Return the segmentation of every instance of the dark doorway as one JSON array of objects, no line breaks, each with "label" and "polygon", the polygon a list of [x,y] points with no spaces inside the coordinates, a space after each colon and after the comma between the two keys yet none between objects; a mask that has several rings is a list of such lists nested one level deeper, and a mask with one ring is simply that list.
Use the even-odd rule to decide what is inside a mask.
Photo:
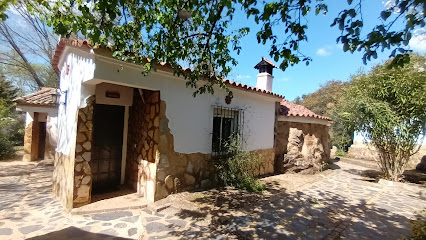
[{"label": "dark doorway", "polygon": [[44,159],[45,150],[46,140],[46,122],[39,122],[39,137],[38,154],[38,159]]},{"label": "dark doorway", "polygon": [[120,185],[121,175],[122,149],[123,136],[124,116],[125,107],[123,106],[96,104],[94,107],[94,123],[93,142],[92,157],[90,162],[92,173],[92,192],[93,194],[110,192],[118,190]]}]

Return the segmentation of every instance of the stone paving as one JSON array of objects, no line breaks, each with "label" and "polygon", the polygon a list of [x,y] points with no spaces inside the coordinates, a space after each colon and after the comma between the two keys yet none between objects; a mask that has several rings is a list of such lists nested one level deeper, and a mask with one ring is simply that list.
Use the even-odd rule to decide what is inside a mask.
[{"label": "stone paving", "polygon": [[328,170],[328,174],[320,174],[315,182],[303,186],[294,191],[288,192],[275,180],[281,176],[275,176],[264,180],[268,185],[269,192],[262,195],[251,194],[233,190],[221,191],[212,190],[206,192],[177,195],[172,199],[163,203],[155,203],[161,211],[144,210],[141,215],[144,226],[143,239],[401,239],[411,235],[409,223],[409,219],[414,217],[416,213],[426,208],[426,200],[425,189],[411,184],[396,183],[392,187],[369,181],[359,174],[367,168],[346,163],[342,161],[336,165],[335,170]]},{"label": "stone paving", "polygon": [[141,222],[139,214],[140,210],[111,212],[83,215],[71,215],[63,210],[59,202],[51,196],[52,182],[51,178],[53,169],[53,165],[48,165],[28,163],[24,164],[21,163],[11,164],[0,162],[0,239],[64,239],[117,239],[117,237],[123,239],[136,239],[140,236]]},{"label": "stone paving", "polygon": [[[269,177],[262,180],[267,185],[268,191],[263,194],[253,194],[230,189],[178,194],[172,195],[143,209],[81,215],[71,215],[63,211],[59,203],[51,197],[51,181],[52,165],[12,164],[5,166],[0,161],[0,239],[191,239],[401,239],[410,235],[409,219],[414,217],[416,213],[426,208],[426,191],[418,185],[397,183],[393,186],[376,183],[362,176],[362,172],[368,169],[349,162],[339,161],[333,169],[315,176],[291,175],[293,182],[285,184],[281,180],[290,176],[282,175]],[[312,181],[297,185],[308,177]]]}]

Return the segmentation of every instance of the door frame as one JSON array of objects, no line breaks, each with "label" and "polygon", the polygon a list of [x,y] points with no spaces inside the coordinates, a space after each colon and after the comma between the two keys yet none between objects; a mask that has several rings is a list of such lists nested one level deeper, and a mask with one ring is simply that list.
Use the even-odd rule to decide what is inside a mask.
[{"label": "door frame", "polygon": [[122,186],[125,182],[126,165],[127,151],[128,130],[129,110],[129,106],[123,106],[125,107],[124,118],[123,134],[122,149],[122,153],[121,172],[121,176],[120,183]]}]

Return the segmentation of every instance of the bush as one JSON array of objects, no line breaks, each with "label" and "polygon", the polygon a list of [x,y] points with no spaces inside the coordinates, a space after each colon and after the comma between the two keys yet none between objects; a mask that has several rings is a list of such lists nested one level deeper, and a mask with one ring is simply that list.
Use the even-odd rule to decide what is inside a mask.
[{"label": "bush", "polygon": [[408,239],[417,240],[421,240],[426,239],[426,216],[424,215],[424,210],[422,215],[418,215],[416,220],[410,220],[411,226],[411,230],[413,234],[414,235],[410,238]]},{"label": "bush", "polygon": [[14,146],[18,145],[22,145],[23,141],[24,129],[24,121],[22,117],[19,117],[17,113],[11,110],[13,108],[4,99],[0,99],[0,159],[11,156],[15,151]]},{"label": "bush", "polygon": [[231,186],[252,192],[257,192],[262,191],[265,189],[264,185],[259,182],[254,176],[253,169],[258,169],[261,163],[258,154],[250,152],[242,151],[239,139],[239,137],[236,137],[226,146],[227,150],[227,155],[216,158],[215,166],[220,180],[220,184],[224,186]]},{"label": "bush", "polygon": [[0,135],[0,159],[3,159],[12,155],[15,153],[14,147],[12,142],[10,141],[5,137]]}]

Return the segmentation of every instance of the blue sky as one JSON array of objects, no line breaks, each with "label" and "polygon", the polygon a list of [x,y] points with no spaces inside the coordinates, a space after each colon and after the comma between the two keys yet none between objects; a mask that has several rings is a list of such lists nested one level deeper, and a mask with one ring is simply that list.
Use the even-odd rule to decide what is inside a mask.
[{"label": "blue sky", "polygon": [[[307,18],[309,27],[307,32],[308,40],[301,47],[302,53],[311,57],[313,60],[308,67],[303,63],[290,67],[284,72],[278,69],[274,70],[273,92],[284,95],[287,100],[293,100],[295,97],[314,92],[323,84],[330,80],[337,80],[348,81],[352,75],[361,69],[368,71],[371,67],[388,59],[390,51],[379,52],[378,58],[364,65],[362,61],[362,54],[358,52],[352,54],[348,52],[345,53],[340,45],[336,44],[336,39],[339,35],[339,30],[335,27],[331,28],[330,25],[341,10],[348,7],[347,1],[339,0],[329,4],[329,11],[325,16],[321,15],[315,16],[313,13]],[[256,76],[258,72],[253,67],[264,57],[272,60],[269,56],[269,45],[262,45],[257,43],[256,33],[260,26],[256,26],[251,28],[250,34],[242,39],[242,52],[236,58],[238,62],[238,66],[234,67],[228,79],[253,86],[256,86]],[[378,17],[384,8],[384,2],[375,0],[377,1],[363,1],[364,31],[371,30],[375,25],[380,23]],[[413,49],[419,49],[424,54],[426,45],[424,34],[422,40],[417,42],[417,46],[412,46]],[[235,19],[237,23],[234,27],[243,26],[247,20],[244,15],[237,15]],[[395,27],[401,26],[401,22]]]}]

